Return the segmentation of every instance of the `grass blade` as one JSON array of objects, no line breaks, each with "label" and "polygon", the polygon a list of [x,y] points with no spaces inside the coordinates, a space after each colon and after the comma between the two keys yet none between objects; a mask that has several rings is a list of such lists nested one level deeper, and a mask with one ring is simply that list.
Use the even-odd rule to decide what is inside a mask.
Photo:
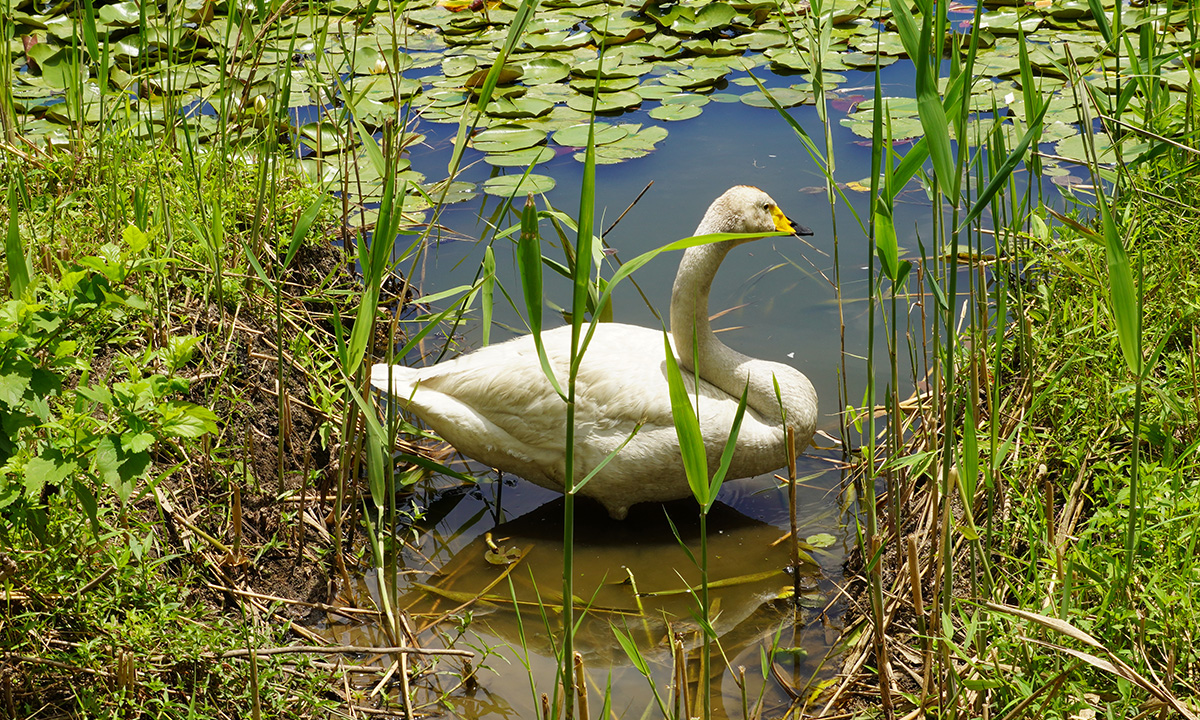
[{"label": "grass blade", "polygon": [[669,336],[664,332],[664,341],[667,375],[672,413],[682,459],[692,493],[702,508],[708,508],[714,495],[710,496],[710,487],[708,481],[707,456],[696,412],[692,405],[677,362],[669,341]]},{"label": "grass blade", "polygon": [[7,194],[9,221],[5,241],[5,247],[7,266],[9,277],[10,292],[14,298],[20,297],[30,282],[30,266],[26,257],[20,237],[17,207],[17,197],[15,183],[10,183]]}]

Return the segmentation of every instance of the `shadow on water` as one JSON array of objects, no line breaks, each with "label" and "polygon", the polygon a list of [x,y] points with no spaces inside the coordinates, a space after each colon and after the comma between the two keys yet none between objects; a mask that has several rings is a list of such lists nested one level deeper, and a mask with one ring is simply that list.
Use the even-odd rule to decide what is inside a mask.
[{"label": "shadow on water", "polygon": [[[531,677],[539,693],[551,693],[555,677],[562,584],[562,498],[523,481],[504,480],[446,487],[417,502],[428,509],[414,540],[397,559],[399,601],[424,645],[470,648],[480,655],[474,684],[455,688],[456,680],[421,684],[418,701],[447,703],[456,718],[536,717],[541,702],[530,690]],[[854,538],[846,527],[806,551],[797,578],[791,575],[787,489],[770,475],[727,483],[709,516],[709,571],[719,652],[714,650],[712,693],[716,717],[742,717],[742,693],[736,682],[737,667],[747,668],[747,696],[752,706],[762,693],[766,707],[784,708],[792,702],[789,691],[800,695],[835,671],[827,656],[841,629],[842,561]],[[638,672],[616,639],[614,626],[633,639],[650,664],[653,683],[665,698],[673,682],[677,645],[685,659],[690,694],[695,694],[700,667],[694,597],[687,590],[699,586],[700,574],[687,553],[699,556],[698,508],[692,500],[636,505],[624,521],[612,521],[600,506],[584,500],[577,503],[574,554],[577,606],[587,606],[575,642],[588,673],[593,707],[598,708],[606,686],[612,687],[613,713],[624,718],[658,713],[649,681]],[[801,538],[840,527],[837,497],[842,476],[824,460],[811,458],[801,462],[797,502],[799,534]],[[326,631],[340,643],[378,646],[387,642],[375,626],[331,625]],[[772,677],[764,683],[760,657],[774,648]],[[358,591],[378,596],[377,576],[363,577]]]}]

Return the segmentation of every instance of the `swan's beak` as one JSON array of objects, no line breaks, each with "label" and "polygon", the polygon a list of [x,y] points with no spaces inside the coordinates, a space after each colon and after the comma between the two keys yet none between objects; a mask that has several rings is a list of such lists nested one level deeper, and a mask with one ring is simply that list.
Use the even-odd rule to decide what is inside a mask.
[{"label": "swan's beak", "polygon": [[778,231],[790,233],[799,236],[810,236],[814,234],[812,230],[806,227],[793,222],[776,206],[772,206],[771,212],[775,227]]}]

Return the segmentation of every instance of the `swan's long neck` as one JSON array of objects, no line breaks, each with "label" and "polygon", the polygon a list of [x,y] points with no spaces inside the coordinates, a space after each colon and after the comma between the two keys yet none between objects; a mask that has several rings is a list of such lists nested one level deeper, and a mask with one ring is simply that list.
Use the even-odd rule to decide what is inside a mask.
[{"label": "swan's long neck", "polygon": [[673,289],[671,305],[671,331],[681,366],[687,371],[698,372],[700,377],[735,397],[740,397],[749,377],[748,406],[766,417],[779,418],[779,408],[770,371],[765,362],[739,353],[718,340],[711,328],[708,313],[708,302],[712,283],[719,266],[733,245],[727,241],[689,248],[683,256]]},{"label": "swan's long neck", "polygon": [[[727,243],[714,243],[687,249],[683,255],[673,288],[670,309],[670,326],[677,353],[683,368],[693,372],[699,367],[704,378],[714,381],[708,375],[724,376],[739,365],[752,359],[730,348],[718,340],[711,329],[708,310],[709,295],[715,275],[731,246]],[[741,383],[735,392],[718,381],[714,383],[731,394],[741,396]]]}]

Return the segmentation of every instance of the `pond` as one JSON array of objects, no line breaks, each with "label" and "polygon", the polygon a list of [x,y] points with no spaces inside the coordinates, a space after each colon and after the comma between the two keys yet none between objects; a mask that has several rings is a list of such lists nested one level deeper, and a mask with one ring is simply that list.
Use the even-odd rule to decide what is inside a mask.
[{"label": "pond", "polygon": [[[691,234],[708,204],[732,184],[756,184],[814,236],[764,239],[731,252],[716,280],[709,309],[725,343],[750,356],[786,363],[808,375],[820,399],[817,445],[799,460],[796,513],[805,555],[797,574],[783,571],[792,563],[788,490],[775,474],[733,481],[723,487],[709,525],[719,656],[711,682],[699,682],[693,596],[698,535],[695,503],[645,504],[621,522],[581,502],[574,551],[578,595],[588,607],[578,640],[594,709],[610,687],[615,717],[657,713],[655,689],[711,687],[717,717],[743,717],[752,706],[777,715],[834,675],[845,611],[843,562],[856,542],[855,504],[838,440],[845,405],[863,405],[867,376],[869,246],[852,210],[867,217],[875,63],[880,62],[887,118],[900,155],[924,134],[913,95],[913,70],[889,6],[860,3],[794,6],[752,2],[650,3],[551,2],[532,16],[452,179],[455,203],[441,208],[419,263],[400,261],[422,295],[475,282],[488,240],[517,221],[512,213],[494,217],[500,194],[546,189],[540,201],[575,216],[581,191],[580,132],[596,92],[603,115],[596,184],[597,229],[608,228],[651,182],[652,186],[604,238],[612,253],[602,274],[610,277],[617,261]],[[389,118],[407,120],[406,208],[422,221],[432,217],[414,188],[438,194],[466,109],[525,4],[410,1],[401,20],[382,7],[374,17],[347,0],[318,9],[272,15],[279,7],[186,3],[186,20],[131,2],[102,4],[94,19],[17,3],[12,99],[21,133],[53,143],[68,142],[71,123],[111,123],[123,111],[131,138],[158,137],[166,119],[187,115],[189,132],[210,152],[257,157],[285,137],[301,170],[335,190],[353,173],[357,197],[368,208],[377,201],[381,174],[364,148]],[[475,477],[470,484],[439,475],[418,483],[410,501],[418,519],[397,529],[398,593],[422,645],[468,647],[479,653],[473,670],[427,672],[415,688],[420,704],[468,718],[534,717],[554,685],[557,608],[561,604],[562,498],[452,455],[446,463]],[[979,28],[979,78],[967,89],[973,128],[1012,149],[1025,130],[1027,101],[1050,98],[1040,148],[1048,157],[1039,184],[1072,186],[1072,169],[1095,126],[1065,76],[1069,62],[1080,62],[1079,76],[1105,94],[1119,90],[1100,25],[1083,3],[1067,2],[977,11],[972,4],[949,4],[952,29]],[[637,272],[613,299],[617,321],[657,328],[667,307],[678,256],[662,256]],[[898,194],[894,218],[902,257],[918,261],[917,243],[935,234],[930,192],[915,181]],[[751,70],[825,154],[826,130],[841,196],[830,208],[823,169],[757,89]],[[406,362],[431,363],[451,339],[450,355],[480,347],[484,331],[474,310],[446,336],[431,335]],[[338,644],[388,645],[379,627],[330,623],[322,631]],[[514,298],[520,297],[512,241],[494,239],[498,283]],[[497,295],[492,343],[523,332],[522,314]],[[1151,2],[1122,16],[1129,31],[1178,18]],[[1161,108],[1187,83],[1187,69],[1168,60]],[[823,65],[829,115],[824,120],[813,107],[813,71]],[[567,282],[547,272],[547,307],[569,306]],[[919,382],[901,354],[898,394],[908,396]],[[1024,89],[1017,80],[1023,44],[1038,87]],[[627,637],[649,661],[647,681],[620,640]],[[379,577],[357,577],[359,594],[379,598]],[[536,163],[529,186],[510,192],[527,163]],[[601,38],[616,44],[598,67],[595,45]],[[239,16],[264,25],[258,33],[240,33]],[[1110,147],[1097,135],[1098,159],[1111,160]],[[919,328],[925,319],[916,308],[906,322]],[[882,362],[876,386],[891,382]]]},{"label": "pond", "polygon": [[[789,364],[809,376],[820,398],[818,449],[799,459],[797,507],[800,538],[820,539],[805,552],[816,562],[802,565],[797,604],[785,598],[793,580],[784,571],[790,563],[788,493],[780,478],[769,475],[725,483],[710,525],[713,580],[730,584],[715,593],[721,649],[731,668],[754,668],[745,691],[753,704],[760,695],[769,718],[832,677],[838,666],[834,645],[844,627],[843,563],[856,540],[852,510],[845,510],[845,468],[833,438],[840,434],[841,320],[845,320],[849,395],[857,403],[865,386],[866,307],[868,247],[845,204],[839,203],[842,304],[834,286],[834,223],[820,174],[786,123],[773,111],[739,103],[713,104],[700,117],[672,125],[670,135],[646,158],[597,168],[597,227],[608,227],[651,181],[655,183],[604,239],[624,259],[690,234],[711,200],[733,184],[753,184],[768,191],[792,219],[815,231],[812,237],[769,238],[733,250],[720,269],[709,305],[722,341],[749,355]],[[399,554],[401,606],[411,613],[425,643],[441,645],[456,622],[464,622],[464,635],[454,646],[485,650],[487,671],[478,672],[476,690],[449,692],[454,683],[421,689],[422,702],[446,702],[455,716],[475,718],[531,717],[540,709],[528,677],[542,693],[552,688],[556,662],[537,601],[553,605],[561,600],[562,498],[557,494],[465,461],[478,483],[468,486],[443,476],[422,483],[412,504],[425,512],[414,541]],[[670,528],[673,521],[692,553],[699,553],[694,501],[636,506],[628,519],[614,522],[597,505],[578,505],[575,549],[576,593],[591,606],[578,640],[595,698],[611,685],[616,717],[634,717],[656,712],[652,687],[623,651],[611,627],[625,630],[651,659],[656,687],[669,688],[676,663],[669,639],[676,632],[694,646],[693,597],[681,591],[698,583],[696,571]],[[439,221],[448,231],[430,246],[417,274],[427,292],[474,282],[485,246],[468,238],[491,235],[484,220],[500,200],[484,196],[446,209]],[[615,295],[616,321],[660,328],[653,311],[666,312],[679,254],[657,258],[632,276],[649,304],[629,285]],[[572,214],[577,211],[582,165],[566,154],[537,168],[557,181],[547,202]],[[923,233],[932,221],[926,194],[916,186],[902,197],[896,225]],[[841,125],[831,124],[839,164],[864,169],[870,162],[870,146]],[[741,717],[743,692],[730,669],[711,684],[717,717]],[[412,151],[413,168],[435,167],[447,160],[454,133],[429,133],[428,147]],[[515,298],[521,293],[511,240],[495,241],[498,282]],[[522,315],[497,294],[492,343],[524,330]],[[386,641],[376,628],[342,625],[328,628],[338,644],[377,645]],[[482,332],[477,312],[456,327],[452,355],[480,346]],[[548,307],[570,305],[570,290],[565,280],[546,274]],[[803,106],[789,111],[815,138],[824,134],[815,109]],[[489,541],[521,558],[515,569],[488,562]],[[418,365],[435,360],[445,339],[428,342],[407,360]],[[763,683],[759,652],[775,648],[773,677]],[[489,165],[475,164],[459,177],[481,183],[493,173]],[[886,79],[910,83],[911,69],[897,68]],[[369,576],[360,590],[378,596],[377,578]],[[867,206],[865,193],[850,191],[860,214]],[[901,373],[903,397],[913,392],[906,370]],[[645,111],[618,119],[641,123]],[[549,327],[562,323],[550,312]],[[880,367],[880,388],[889,381]]]}]

